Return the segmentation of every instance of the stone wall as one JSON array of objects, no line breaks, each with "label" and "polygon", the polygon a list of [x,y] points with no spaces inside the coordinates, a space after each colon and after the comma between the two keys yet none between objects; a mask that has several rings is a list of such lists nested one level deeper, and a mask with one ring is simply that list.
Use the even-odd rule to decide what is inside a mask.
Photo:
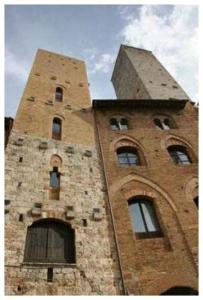
[{"label": "stone wall", "polygon": [[153,54],[152,52],[146,50],[124,45],[121,46],[114,70],[112,80],[115,90],[118,99],[167,99],[171,98],[180,99],[189,99],[188,95],[184,91],[174,78],[172,77],[164,67]]},{"label": "stone wall", "polygon": [[[107,200],[106,188],[99,159],[95,147],[89,147],[78,144],[72,144],[20,134],[17,130],[13,130],[7,147],[6,154],[5,178],[6,182],[5,224],[5,271],[6,295],[113,295],[121,293],[120,277],[112,227]],[[35,220],[49,218],[63,221],[70,224],[75,229],[76,265],[68,265],[50,264],[53,269],[53,282],[47,282],[47,264],[24,263],[24,252],[27,229]],[[49,172],[51,171],[50,160],[55,153],[62,159],[60,200],[49,200]],[[42,203],[42,216],[33,216],[31,212],[34,203]],[[67,206],[73,206],[75,217],[69,220],[65,214]],[[101,209],[101,220],[93,220],[93,208]]]}]

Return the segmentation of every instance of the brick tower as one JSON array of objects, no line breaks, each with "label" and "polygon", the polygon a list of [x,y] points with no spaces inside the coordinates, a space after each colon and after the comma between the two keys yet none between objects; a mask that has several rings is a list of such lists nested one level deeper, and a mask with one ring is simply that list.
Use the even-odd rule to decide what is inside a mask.
[{"label": "brick tower", "polygon": [[197,137],[197,109],[180,86],[153,55],[150,51],[122,45],[117,58],[112,78],[118,100],[94,100],[93,104],[99,144],[102,156],[113,220],[118,248],[125,293],[135,295],[197,295],[198,285],[197,253],[198,249],[198,185],[197,176],[198,172],[197,159],[198,152]]},{"label": "brick tower", "polygon": [[5,267],[6,275],[5,280],[6,286],[5,291],[6,295],[113,295],[122,293],[122,288],[112,227],[109,212],[101,163],[98,157],[95,140],[93,116],[91,111],[89,91],[85,65],[82,61],[42,50],[38,51],[19,106],[6,150],[6,160],[5,241]]}]

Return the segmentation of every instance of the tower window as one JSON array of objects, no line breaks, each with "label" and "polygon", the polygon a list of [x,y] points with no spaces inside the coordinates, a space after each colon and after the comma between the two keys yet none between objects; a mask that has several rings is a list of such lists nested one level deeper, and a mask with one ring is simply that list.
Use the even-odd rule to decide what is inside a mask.
[{"label": "tower window", "polygon": [[111,118],[110,121],[110,128],[113,130],[128,130],[128,122],[126,118]]},{"label": "tower window", "polygon": [[191,161],[186,149],[186,147],[182,146],[178,146],[174,145],[169,147],[168,146],[168,151],[173,160],[173,161],[175,164],[186,165],[191,164]]},{"label": "tower window", "polygon": [[50,173],[50,186],[55,189],[55,188],[59,188],[60,186],[60,172],[59,174],[58,169],[57,167],[53,167],[53,171],[51,172]]},{"label": "tower window", "polygon": [[160,118],[155,118],[154,121],[154,123],[157,129],[164,130],[168,130],[172,128],[171,121],[167,118],[162,118],[158,119]]},{"label": "tower window", "polygon": [[[24,260],[26,262],[32,262],[61,263],[75,263],[75,237],[74,230],[70,227],[60,222],[54,220],[44,219],[46,220],[41,220],[34,223],[29,227],[28,226],[26,241]],[[52,271],[50,270],[48,275],[50,280],[52,276]]]},{"label": "tower window", "polygon": [[153,202],[147,199],[143,198],[139,198],[135,197],[135,198],[130,199],[128,205],[130,213],[133,229],[137,236],[141,238],[145,238],[158,237],[162,236],[161,230],[159,224],[153,204]]},{"label": "tower window", "polygon": [[113,119],[110,119],[110,126],[112,130],[119,130],[119,125],[116,119],[115,118],[111,118]]},{"label": "tower window", "polygon": [[63,99],[63,89],[59,87],[57,87],[55,93],[55,99],[56,101],[61,102]]},{"label": "tower window", "polygon": [[55,118],[53,119],[52,132],[52,138],[57,140],[61,140],[61,130],[62,132],[61,128],[62,126],[61,122],[62,123],[60,119],[59,118]]},{"label": "tower window", "polygon": [[135,148],[129,147],[122,147],[117,150],[117,155],[119,163],[119,164],[124,165],[130,165],[128,166],[135,165],[140,165],[140,162],[137,150]]}]

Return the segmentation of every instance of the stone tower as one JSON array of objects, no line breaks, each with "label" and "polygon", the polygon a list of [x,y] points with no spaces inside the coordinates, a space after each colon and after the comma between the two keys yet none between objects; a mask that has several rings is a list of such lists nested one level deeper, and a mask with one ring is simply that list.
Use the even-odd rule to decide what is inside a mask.
[{"label": "stone tower", "polygon": [[85,65],[83,61],[42,50],[38,50],[15,119],[6,150],[6,159],[5,232],[5,267],[6,275],[5,280],[6,286],[5,291],[6,295],[111,295],[122,293],[122,284],[119,271],[111,221],[109,215],[109,210],[103,173],[98,155],[94,131],[94,125]]},{"label": "stone tower", "polygon": [[197,265],[198,243],[198,183],[197,179],[198,171],[197,158],[198,154],[197,109],[180,86],[153,55],[150,51],[122,45],[117,58],[112,78],[118,100],[94,100],[93,104],[99,144],[102,156],[112,214],[118,247],[122,274],[126,293],[132,295],[190,295],[197,294],[198,286],[198,269]]}]

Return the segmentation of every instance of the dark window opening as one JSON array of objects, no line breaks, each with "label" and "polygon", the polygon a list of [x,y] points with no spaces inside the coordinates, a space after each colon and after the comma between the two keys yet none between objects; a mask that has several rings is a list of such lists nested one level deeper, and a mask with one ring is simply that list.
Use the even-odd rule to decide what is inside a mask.
[{"label": "dark window opening", "polygon": [[69,226],[57,221],[53,220],[45,219],[47,220],[41,220],[32,224],[27,231],[25,251],[24,260],[26,262],[34,262],[57,263],[75,263],[75,234],[73,229]]},{"label": "dark window opening", "polygon": [[19,222],[23,222],[24,218],[23,214],[19,214]]},{"label": "dark window opening", "polygon": [[112,130],[119,130],[119,125],[116,119],[115,118],[111,118],[113,119],[110,119],[110,126]]},{"label": "dark window opening", "polygon": [[53,268],[48,268],[47,271],[47,282],[53,282]]},{"label": "dark window opening", "polygon": [[86,219],[82,219],[83,226],[86,227],[87,227],[87,220]]},{"label": "dark window opening", "polygon": [[19,162],[23,162],[23,157],[20,157],[19,160]]},{"label": "dark window opening", "polygon": [[175,295],[173,296],[178,295],[176,296],[181,295],[198,295],[198,291],[195,290],[189,287],[180,286],[177,286],[173,287],[162,293],[161,295]]},{"label": "dark window opening", "polygon": [[111,119],[110,120],[110,128],[113,130],[128,130],[128,123],[127,119],[123,118],[119,119],[113,118]]},{"label": "dark window opening", "polygon": [[57,140],[61,140],[61,130],[62,124],[60,123],[62,123],[60,119],[59,118],[55,118],[53,119],[52,132],[52,138]]},{"label": "dark window opening", "polygon": [[171,121],[167,118],[162,119],[164,120],[156,118],[154,119],[154,123],[157,129],[164,130],[168,130],[172,128],[171,123]]},{"label": "dark window opening", "polygon": [[155,124],[157,129],[159,129],[163,130],[164,129],[160,120],[158,119],[154,119],[154,124]]},{"label": "dark window opening", "polygon": [[122,147],[117,150],[117,155],[119,163],[119,164],[124,165],[140,165],[140,162],[137,150],[133,148],[129,147]]},{"label": "dark window opening", "polygon": [[194,202],[197,208],[198,208],[198,196],[194,198]]},{"label": "dark window opening", "polygon": [[187,152],[186,147],[182,146],[173,146],[175,145],[168,147],[168,151],[173,160],[174,164],[179,164],[186,165],[191,164],[191,160]]},{"label": "dark window opening", "polygon": [[135,232],[138,237],[143,238],[148,238],[159,237],[163,236],[160,227],[156,214],[152,201],[145,199],[135,197],[129,200],[129,209],[134,232]]},{"label": "dark window opening", "polygon": [[120,122],[120,129],[123,130],[127,130],[128,128],[128,121],[126,119],[122,118]]},{"label": "dark window opening", "polygon": [[163,126],[165,130],[167,130],[171,129],[171,127],[170,120],[167,118],[165,118],[163,122]]},{"label": "dark window opening", "polygon": [[55,100],[59,102],[61,102],[63,98],[63,89],[59,87],[57,87],[55,93]]}]

